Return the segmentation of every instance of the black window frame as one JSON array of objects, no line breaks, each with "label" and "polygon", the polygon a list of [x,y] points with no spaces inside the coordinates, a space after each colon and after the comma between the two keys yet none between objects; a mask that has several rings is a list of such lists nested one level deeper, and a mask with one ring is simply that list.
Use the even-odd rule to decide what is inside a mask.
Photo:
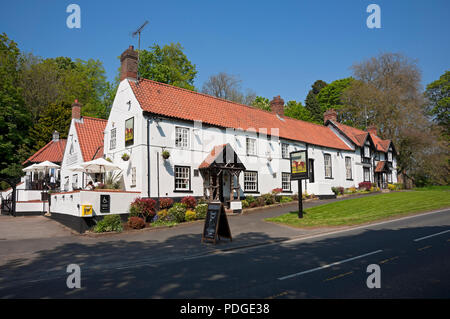
[{"label": "black window frame", "polygon": [[[291,177],[291,173],[289,172],[282,172],[281,179],[281,188],[283,193],[292,193]],[[284,189],[283,186],[283,175],[285,175],[285,174],[289,175],[289,189]]]},{"label": "black window frame", "polygon": [[[244,180],[243,181],[244,189],[244,193],[247,193],[252,194],[250,193],[256,194],[258,193],[259,195],[259,173],[258,171],[246,170],[245,169],[243,176]],[[245,173],[256,173],[256,191],[254,190],[246,190],[245,185]]]},{"label": "black window frame", "polygon": [[[366,182],[372,182],[370,179],[371,175],[370,177],[371,174],[370,173],[370,167],[363,167],[363,181]],[[367,169],[369,173],[368,172],[369,180],[366,180],[365,171]]]},{"label": "black window frame", "polygon": [[[193,193],[192,188],[192,170],[190,166],[176,165],[174,165],[174,193]],[[189,189],[187,190],[181,189],[177,189],[176,186],[176,172],[177,168],[188,168],[189,170]]]},{"label": "black window frame", "polygon": [[[333,175],[332,160],[332,155],[328,153],[324,153],[324,173],[325,179],[333,179]],[[328,156],[329,156],[330,160],[330,175],[328,178],[326,175],[326,166],[325,157]]]},{"label": "black window frame", "polygon": [[309,163],[309,183],[314,183],[315,181],[314,163],[314,159],[310,158],[308,159]]}]

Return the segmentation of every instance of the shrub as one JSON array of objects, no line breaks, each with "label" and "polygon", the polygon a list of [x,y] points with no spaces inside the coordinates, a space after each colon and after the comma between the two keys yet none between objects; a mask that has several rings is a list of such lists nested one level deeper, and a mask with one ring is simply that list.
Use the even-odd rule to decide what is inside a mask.
[{"label": "shrub", "polygon": [[264,197],[262,196],[261,196],[257,198],[256,201],[257,205],[255,206],[264,206],[266,202],[265,201]]},{"label": "shrub", "polygon": [[144,219],[148,218],[150,219],[154,217],[155,213],[155,211],[156,201],[152,199],[148,198],[136,198],[132,203],[130,206],[129,212],[131,217],[140,217]]},{"label": "shrub", "polygon": [[190,196],[185,196],[181,201],[181,203],[186,205],[187,208],[194,209],[196,207],[197,203],[196,199],[194,197]]},{"label": "shrub", "polygon": [[242,205],[243,210],[244,209],[249,207],[249,205],[248,201],[244,199],[244,200],[241,201]]},{"label": "shrub", "polygon": [[209,202],[204,198],[200,198],[199,200],[198,198],[197,205],[202,204],[206,204]]},{"label": "shrub", "polygon": [[282,188],[276,188],[272,190],[272,194],[277,195],[281,193],[282,192]]},{"label": "shrub", "polygon": [[167,209],[165,209],[158,211],[158,212],[155,217],[157,216],[157,220],[162,221],[167,221],[168,219],[168,213]]},{"label": "shrub", "polygon": [[396,190],[396,186],[393,184],[388,184],[388,188],[391,192],[392,191]]},{"label": "shrub", "polygon": [[137,217],[129,217],[128,222],[128,224],[131,228],[136,229],[141,229],[145,227],[145,222],[143,218]]},{"label": "shrub", "polygon": [[331,187],[332,192],[337,196],[339,193],[338,188],[336,187]]},{"label": "shrub", "polygon": [[299,193],[295,194],[292,196],[292,200],[294,201],[298,201],[298,194]]},{"label": "shrub", "polygon": [[292,198],[288,196],[282,196],[280,200],[280,203],[284,203],[291,202],[292,200]]},{"label": "shrub", "polygon": [[185,220],[188,221],[194,221],[196,218],[196,212],[192,210],[187,210],[185,214]]},{"label": "shrub", "polygon": [[275,197],[273,193],[266,193],[268,194],[263,194],[262,197],[263,198],[266,205],[270,205],[275,203]]},{"label": "shrub", "polygon": [[94,232],[100,233],[103,232],[114,232],[112,231],[121,232],[123,229],[123,227],[121,219],[119,215],[107,215],[100,221],[97,224],[94,228]]},{"label": "shrub", "polygon": [[187,208],[186,204],[182,203],[175,203],[172,208],[171,207],[168,211],[168,216],[170,220],[175,221],[179,223],[183,222],[185,219],[185,215]]},{"label": "shrub", "polygon": [[208,206],[208,204],[204,203],[200,203],[202,204],[198,204],[195,209],[196,217],[198,219],[205,219],[206,217]]},{"label": "shrub", "polygon": [[250,209],[251,208],[259,207],[258,206],[258,202],[256,201],[252,202],[249,204]]},{"label": "shrub", "polygon": [[162,209],[168,209],[173,206],[173,202],[174,203],[172,199],[170,198],[162,198],[160,199],[159,208]]},{"label": "shrub", "polygon": [[362,182],[358,184],[358,186],[360,190],[364,190],[369,191],[371,189],[372,185],[372,183],[370,182]]},{"label": "shrub", "polygon": [[250,205],[254,202],[256,201],[255,197],[251,195],[247,195],[245,199],[249,204]]},{"label": "shrub", "polygon": [[348,191],[351,193],[356,193],[356,191],[357,191],[355,187],[352,187],[348,188]]},{"label": "shrub", "polygon": [[404,187],[403,183],[394,183],[394,185],[395,185],[397,190],[404,189]]}]

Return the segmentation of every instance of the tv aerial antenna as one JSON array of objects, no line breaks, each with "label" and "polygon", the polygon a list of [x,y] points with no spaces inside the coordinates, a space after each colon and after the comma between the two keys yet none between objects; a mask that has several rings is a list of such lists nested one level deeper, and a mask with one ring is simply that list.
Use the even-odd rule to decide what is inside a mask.
[{"label": "tv aerial antenna", "polygon": [[142,31],[148,23],[147,19],[137,30],[132,33],[132,36],[133,38],[137,36],[135,35],[138,35],[138,50],[140,50],[140,43],[141,33]]},{"label": "tv aerial antenna", "polygon": [[[142,31],[148,23],[148,20],[146,20],[137,30],[132,33],[132,37],[135,38],[137,34],[138,36],[138,66],[139,66],[140,58],[140,47],[141,33]],[[138,80],[139,82],[139,67],[138,68],[138,75],[137,73]]]}]

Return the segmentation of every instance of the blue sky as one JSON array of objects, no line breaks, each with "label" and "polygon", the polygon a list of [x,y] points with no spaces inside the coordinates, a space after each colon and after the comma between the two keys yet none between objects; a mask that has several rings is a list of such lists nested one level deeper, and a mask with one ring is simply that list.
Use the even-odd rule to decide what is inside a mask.
[{"label": "blue sky", "polygon": [[[450,0],[399,0],[291,1],[251,1],[247,0],[207,1],[139,1],[48,0],[42,1],[19,0],[11,1],[2,0],[0,14],[0,32],[4,32],[19,45],[20,49],[44,57],[66,56],[84,59],[95,58],[103,62],[109,80],[113,80],[119,66],[118,56],[131,44],[137,45],[137,39],[131,38],[131,32],[146,20],[150,21],[142,36],[141,47],[145,48],[156,42],[161,45],[180,41],[189,59],[197,66],[198,73],[195,84],[199,89],[210,75],[223,71],[240,76],[244,88],[250,88],[258,94],[270,98],[279,94],[285,101],[292,100],[303,101],[312,83],[319,78],[328,82],[351,75],[350,65],[383,52],[399,52],[417,60],[423,76],[423,85],[433,81],[449,69]],[[81,29],[69,29],[66,25],[66,6],[76,2],[81,8]],[[381,29],[369,29],[366,25],[366,7],[373,2],[381,7]]]}]

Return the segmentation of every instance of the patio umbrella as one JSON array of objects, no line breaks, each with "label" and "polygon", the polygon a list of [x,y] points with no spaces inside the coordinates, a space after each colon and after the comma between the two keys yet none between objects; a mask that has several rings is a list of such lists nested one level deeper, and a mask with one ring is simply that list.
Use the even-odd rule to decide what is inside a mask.
[{"label": "patio umbrella", "polygon": [[102,158],[100,158],[87,162],[82,163],[78,166],[80,166],[85,169],[86,172],[93,173],[102,173],[109,172],[117,170],[121,170],[122,169],[118,166]]},{"label": "patio umbrella", "polygon": [[42,170],[42,168],[40,169],[36,167],[38,165],[36,164],[32,164],[32,165],[27,167],[22,170],[25,172],[33,172],[38,170]]},{"label": "patio umbrella", "polygon": [[60,168],[60,165],[54,163],[49,161],[45,161],[38,164],[36,164],[35,168],[47,170],[46,169],[56,168]]},{"label": "patio umbrella", "polygon": [[68,170],[75,172],[86,172],[86,169],[79,165],[76,165],[68,167]]}]

